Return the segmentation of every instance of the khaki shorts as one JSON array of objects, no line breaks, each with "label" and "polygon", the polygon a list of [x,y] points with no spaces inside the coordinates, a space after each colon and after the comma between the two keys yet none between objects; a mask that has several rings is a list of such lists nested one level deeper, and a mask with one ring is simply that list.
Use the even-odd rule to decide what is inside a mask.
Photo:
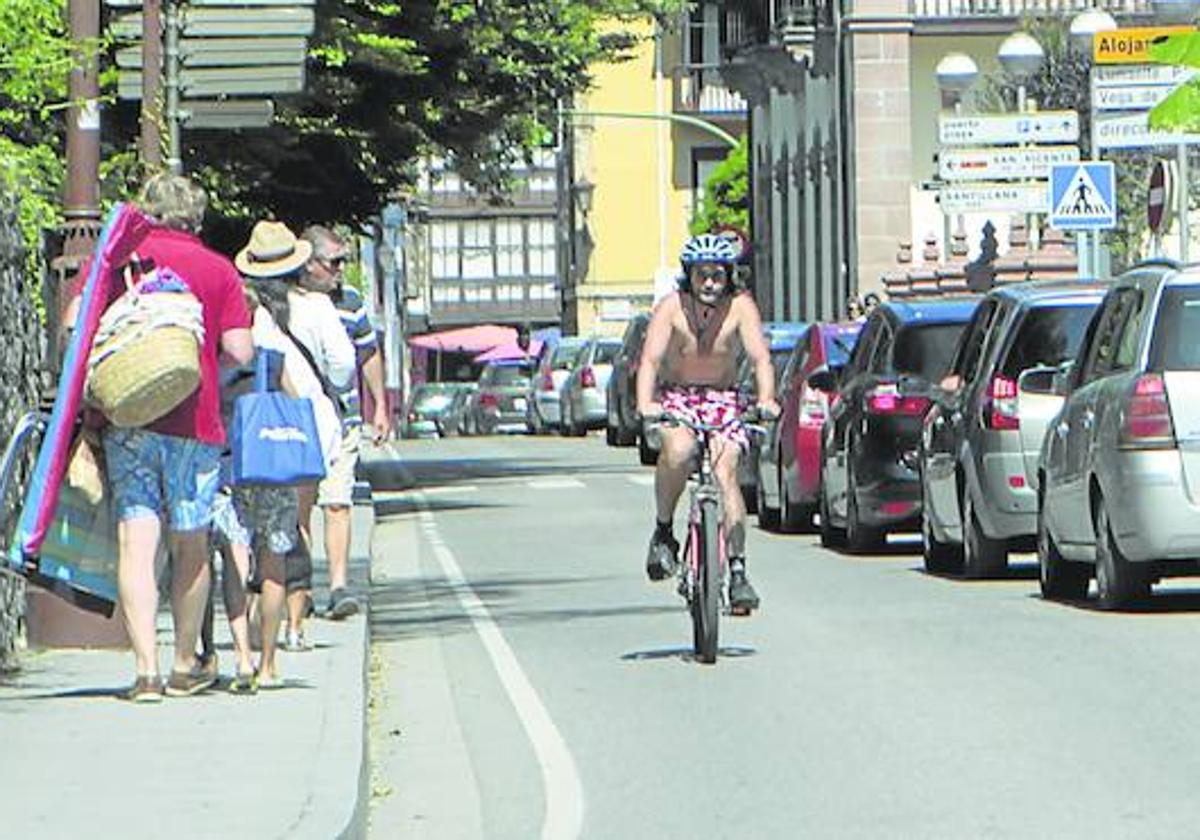
[{"label": "khaki shorts", "polygon": [[344,430],[339,453],[324,479],[318,484],[317,506],[324,507],[351,506],[353,502],[353,491],[361,441],[361,426],[356,425]]}]

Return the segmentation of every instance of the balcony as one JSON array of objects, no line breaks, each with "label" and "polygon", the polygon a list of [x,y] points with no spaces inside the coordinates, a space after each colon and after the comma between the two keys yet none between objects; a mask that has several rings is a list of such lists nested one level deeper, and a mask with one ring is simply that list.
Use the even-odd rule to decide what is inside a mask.
[{"label": "balcony", "polygon": [[726,55],[757,44],[811,41],[811,34],[817,27],[832,27],[835,4],[843,0],[745,0],[724,7],[726,37],[725,48]]},{"label": "balcony", "polygon": [[674,112],[692,114],[715,118],[725,117],[737,119],[745,118],[747,111],[746,103],[742,96],[729,88],[722,79],[719,70],[719,64],[686,64],[675,69],[674,80]]},{"label": "balcony", "polygon": [[985,21],[1000,21],[1007,25],[1014,23],[1023,17],[1070,16],[1091,8],[1101,9],[1108,12],[1118,19],[1149,16],[1153,13],[1151,0],[910,0],[910,12],[920,29],[924,21],[956,19],[961,22],[964,18]]},{"label": "balcony", "polygon": [[520,324],[533,323],[558,323],[561,317],[558,292],[554,277],[493,278],[485,280],[435,279],[431,283],[428,321],[431,328],[482,323]]}]

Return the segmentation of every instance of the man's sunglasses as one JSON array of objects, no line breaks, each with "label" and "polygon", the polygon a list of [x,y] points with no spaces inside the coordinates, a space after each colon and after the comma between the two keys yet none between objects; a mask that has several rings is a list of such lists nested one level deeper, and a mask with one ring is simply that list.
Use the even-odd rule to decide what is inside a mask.
[{"label": "man's sunglasses", "polygon": [[714,279],[717,280],[726,280],[728,275],[725,269],[717,267],[718,268],[697,268],[693,269],[692,274],[693,278],[700,280]]},{"label": "man's sunglasses", "polygon": [[348,257],[344,256],[344,255],[330,258],[321,258],[321,261],[331,269],[342,269],[348,262]]}]

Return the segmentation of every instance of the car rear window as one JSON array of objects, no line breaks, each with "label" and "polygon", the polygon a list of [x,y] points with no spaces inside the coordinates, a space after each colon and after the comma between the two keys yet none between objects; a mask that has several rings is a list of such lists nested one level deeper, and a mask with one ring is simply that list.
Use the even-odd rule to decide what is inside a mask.
[{"label": "car rear window", "polygon": [[560,345],[555,349],[551,359],[551,368],[556,370],[561,369],[567,369],[572,366],[583,348],[583,344],[572,344],[570,345]]},{"label": "car rear window", "polygon": [[1200,286],[1172,286],[1165,289],[1161,298],[1150,355],[1150,370],[1200,370]]},{"label": "car rear window", "polygon": [[1037,306],[1029,310],[1020,323],[1000,370],[1003,376],[1016,380],[1023,371],[1039,366],[1056,366],[1075,357],[1090,320],[1098,304],[1097,302]]},{"label": "car rear window", "polygon": [[843,329],[825,332],[823,339],[827,364],[831,367],[841,367],[847,363],[852,352],[860,330],[856,329]]},{"label": "car rear window", "polygon": [[484,385],[501,386],[510,386],[527,385],[529,380],[527,371],[523,367],[517,366],[500,366],[487,369],[481,381]]},{"label": "car rear window", "polygon": [[598,364],[611,364],[620,350],[620,344],[612,343],[602,343],[597,345],[594,356],[593,363]]},{"label": "car rear window", "polygon": [[951,361],[959,338],[966,327],[966,322],[959,323],[925,324],[912,324],[901,328],[896,337],[892,355],[892,368],[898,373],[915,375],[931,382],[941,378]]}]

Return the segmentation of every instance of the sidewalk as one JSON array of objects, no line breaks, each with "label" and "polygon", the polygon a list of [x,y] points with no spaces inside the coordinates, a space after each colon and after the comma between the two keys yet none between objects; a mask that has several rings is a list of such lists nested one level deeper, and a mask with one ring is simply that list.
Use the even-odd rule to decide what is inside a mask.
[{"label": "sidewalk", "polygon": [[[286,688],[241,698],[219,689],[191,698],[166,698],[160,705],[140,706],[117,699],[133,678],[132,654],[125,651],[61,650],[25,652],[22,671],[0,685],[0,788],[4,805],[0,821],[3,837],[19,838],[121,837],[130,840],[172,838],[357,838],[365,834],[367,799],[365,692],[368,633],[365,613],[342,622],[311,618],[306,628],[315,650],[301,654],[278,653]],[[363,592],[367,591],[373,511],[369,503],[354,507],[351,582]],[[315,598],[319,607],[328,599],[320,514],[314,516]],[[223,611],[215,623],[222,676],[228,678],[235,666]],[[159,616],[160,667],[169,668],[172,636],[169,610],[165,605]]]}]

